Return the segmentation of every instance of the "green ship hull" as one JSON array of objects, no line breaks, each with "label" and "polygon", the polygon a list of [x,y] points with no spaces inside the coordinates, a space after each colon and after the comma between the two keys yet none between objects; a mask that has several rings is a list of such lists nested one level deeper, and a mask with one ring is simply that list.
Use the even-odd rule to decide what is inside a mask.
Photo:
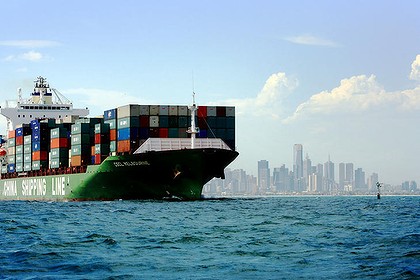
[{"label": "green ship hull", "polygon": [[23,174],[14,178],[0,179],[0,200],[36,200],[59,201],[78,200],[153,199],[176,198],[187,200],[194,200],[201,199],[203,186],[214,177],[224,178],[224,170],[238,155],[237,151],[211,148],[187,149],[141,153],[128,155],[109,156],[99,165],[88,165],[85,173],[64,174],[27,177]]}]

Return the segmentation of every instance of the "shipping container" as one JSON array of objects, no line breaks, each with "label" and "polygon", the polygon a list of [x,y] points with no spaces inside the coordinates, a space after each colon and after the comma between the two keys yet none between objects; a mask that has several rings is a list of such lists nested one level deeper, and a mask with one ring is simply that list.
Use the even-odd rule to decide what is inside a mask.
[{"label": "shipping container", "polygon": [[110,124],[108,123],[101,123],[99,124],[95,124],[95,128],[94,130],[95,134],[105,134],[105,133],[109,134],[110,128]]},{"label": "shipping container", "polygon": [[48,168],[48,161],[33,161],[32,164],[32,170],[37,170],[44,169]]},{"label": "shipping container", "polygon": [[103,118],[80,118],[74,122],[76,123],[75,124],[87,123],[92,128],[98,123],[103,123]]},{"label": "shipping container", "polygon": [[226,133],[225,138],[227,140],[235,140],[235,129],[226,129]]},{"label": "shipping container", "polygon": [[107,156],[108,155],[103,155],[98,154],[94,155],[94,164],[97,165],[102,163],[104,159],[105,160]]},{"label": "shipping container", "polygon": [[117,120],[118,126],[118,130],[121,129],[125,128],[136,127],[136,128],[140,127],[140,120],[138,116],[133,116],[135,117],[128,117],[120,118]]},{"label": "shipping container", "polygon": [[27,135],[25,136],[24,137],[24,145],[29,144],[31,144],[32,140],[32,135]]},{"label": "shipping container", "polygon": [[15,153],[18,154],[23,154],[23,147],[25,146],[21,145],[19,145],[15,147]]},{"label": "shipping container", "polygon": [[229,107],[226,107],[226,117],[235,117],[235,107],[231,107],[233,106]]},{"label": "shipping container", "polygon": [[16,169],[14,168],[16,167],[14,163],[12,164],[8,164],[7,167],[8,173],[14,173]]},{"label": "shipping container", "polygon": [[162,138],[168,138],[168,128],[159,128],[159,137]]},{"label": "shipping container", "polygon": [[10,130],[12,131],[8,131],[8,139],[15,138],[15,130]]},{"label": "shipping container", "polygon": [[24,154],[31,154],[32,152],[32,144],[28,144],[23,146],[24,148],[23,147]]},{"label": "shipping container", "polygon": [[50,160],[50,168],[54,168],[67,167],[69,166],[69,158],[67,157],[65,158],[55,158]]},{"label": "shipping container", "polygon": [[14,154],[10,155],[12,154],[8,154],[7,157],[7,163],[12,164],[16,163],[16,158]]},{"label": "shipping container", "polygon": [[24,167],[23,169],[24,165],[23,162],[19,162],[18,164],[17,162],[15,166],[16,172],[23,172],[24,170],[23,171]]},{"label": "shipping container", "polygon": [[83,144],[88,145],[92,143],[91,139],[90,134],[86,134],[84,133],[82,134],[72,134],[71,137],[71,145],[78,145]]},{"label": "shipping container", "polygon": [[54,138],[67,138],[69,134],[68,129],[64,127],[56,127],[58,128],[51,129],[51,139]]},{"label": "shipping container", "polygon": [[178,116],[187,116],[189,115],[189,111],[187,106],[178,106]]},{"label": "shipping container", "polygon": [[169,116],[165,115],[160,115],[159,118],[159,127],[164,128],[168,128],[169,126]]},{"label": "shipping container", "polygon": [[32,154],[24,154],[24,162],[26,163],[27,162],[31,162],[32,160]]},{"label": "shipping container", "polygon": [[110,141],[110,152],[116,152],[117,150],[117,141]]},{"label": "shipping container", "polygon": [[21,136],[25,136],[31,134],[31,129],[28,124],[23,124],[22,127],[16,128],[15,131],[15,137]]},{"label": "shipping container", "polygon": [[108,144],[95,144],[94,149],[94,153],[92,154],[99,155],[109,155],[110,151],[110,145]]},{"label": "shipping container", "polygon": [[23,136],[17,136],[15,139],[15,145],[23,145]]},{"label": "shipping container", "polygon": [[48,152],[46,151],[35,151],[33,152],[32,153],[32,161],[39,161],[48,160]]},{"label": "shipping container", "polygon": [[47,142],[43,142],[35,141],[33,142],[32,143],[32,151],[48,150],[48,144]]},{"label": "shipping container", "polygon": [[178,137],[181,138],[188,138],[189,136],[189,134],[187,132],[185,128],[179,128],[178,131]]},{"label": "shipping container", "polygon": [[207,106],[207,117],[211,116],[212,117],[216,117],[217,115],[217,107],[215,106]]},{"label": "shipping container", "polygon": [[117,120],[115,119],[111,119],[104,121],[104,123],[109,124],[110,130],[117,129]]},{"label": "shipping container", "polygon": [[32,169],[32,161],[28,162],[24,162],[24,170],[25,172],[33,170]]},{"label": "shipping container", "polygon": [[128,128],[122,128],[117,130],[117,139],[118,141],[125,140],[133,140],[138,139],[138,136],[139,128],[134,127],[130,127]]},{"label": "shipping container", "polygon": [[149,110],[150,110],[149,114],[150,112],[150,116],[158,116],[159,114],[159,106],[157,105],[150,105]]},{"label": "shipping container", "polygon": [[178,122],[178,118],[180,117],[177,116],[169,116],[168,125],[168,127],[177,128],[179,124]]},{"label": "shipping container", "polygon": [[7,165],[2,165],[1,168],[1,173],[3,174],[7,173]]},{"label": "shipping container", "polygon": [[89,145],[75,145],[71,147],[71,154],[72,156],[79,155],[88,155],[90,158],[91,154],[90,149],[91,151],[91,146]]},{"label": "shipping container", "polygon": [[146,116],[150,115],[150,112],[149,105],[140,105],[140,115],[142,116]]},{"label": "shipping container", "polygon": [[159,116],[150,116],[150,122],[149,127],[154,128],[160,127],[159,126]]},{"label": "shipping container", "polygon": [[139,131],[139,138],[142,139],[148,139],[149,137],[149,128],[141,127]]},{"label": "shipping container", "polygon": [[219,138],[223,140],[224,139],[226,139],[226,129],[222,128],[219,128],[215,130],[215,134],[216,138]]},{"label": "shipping container", "polygon": [[216,109],[216,116],[219,117],[226,117],[226,107],[221,106],[217,106]]},{"label": "shipping container", "polygon": [[39,124],[40,124],[38,120],[31,120],[30,125],[30,126],[32,130],[35,129],[39,129]]},{"label": "shipping container", "polygon": [[117,139],[117,130],[115,129],[111,129],[110,132],[110,141],[116,141]]},{"label": "shipping container", "polygon": [[110,135],[108,134],[95,134],[95,139],[94,144],[109,144],[110,140]]},{"label": "shipping container", "polygon": [[8,155],[12,155],[13,154],[14,156],[15,152],[15,146],[11,147],[8,147],[7,149],[7,153]]},{"label": "shipping container", "polygon": [[178,138],[179,136],[179,129],[177,128],[169,128],[168,131],[168,138]]},{"label": "shipping container", "polygon": [[216,128],[226,128],[226,117],[219,116],[217,117],[216,118]]},{"label": "shipping container", "polygon": [[145,128],[150,126],[150,121],[149,116],[143,116],[143,115],[139,117],[140,121],[140,127],[141,127]]},{"label": "shipping container", "polygon": [[167,105],[159,105],[159,115],[161,116],[165,115],[166,117],[169,113],[169,106]]},{"label": "shipping container", "polygon": [[207,117],[207,106],[198,106],[197,115],[199,117],[205,117],[203,118]]},{"label": "shipping container", "polygon": [[152,138],[158,138],[159,136],[159,128],[149,128],[149,137]]},{"label": "shipping container", "polygon": [[53,128],[56,127],[56,120],[54,119],[44,119],[39,122],[41,127]]},{"label": "shipping container", "polygon": [[214,129],[217,128],[217,118],[212,116],[208,116],[210,117],[207,117],[206,122],[206,127],[210,129]]},{"label": "shipping container", "polygon": [[77,134],[89,134],[90,132],[90,124],[88,123],[76,123],[71,126],[71,133],[72,135]]},{"label": "shipping container", "polygon": [[68,158],[69,156],[69,148],[52,148],[50,152],[50,157],[51,159],[56,158]]},{"label": "shipping container", "polygon": [[115,108],[116,109],[112,109],[104,111],[104,120],[116,119],[117,117],[117,109]]},{"label": "shipping container", "polygon": [[178,106],[170,105],[169,108],[169,116],[178,116]]},{"label": "shipping container", "polygon": [[23,162],[23,154],[16,154],[15,157],[15,163],[19,163]]},{"label": "shipping container", "polygon": [[226,117],[226,128],[233,128],[231,129],[235,128],[235,117]]},{"label": "shipping container", "polygon": [[118,141],[117,146],[117,152],[122,153],[131,153],[133,152],[138,148],[139,144],[138,140],[135,141],[131,140],[121,140],[123,141]]},{"label": "shipping container", "polygon": [[10,147],[14,147],[16,143],[16,138],[9,138],[7,141],[7,146]]},{"label": "shipping container", "polygon": [[188,117],[186,116],[179,116],[178,119],[178,127],[181,128],[187,128],[189,125],[188,121]]},{"label": "shipping container", "polygon": [[87,165],[91,164],[91,156],[89,155],[75,155],[71,157],[71,161],[70,165],[73,166],[78,166]]},{"label": "shipping container", "polygon": [[50,140],[52,141],[51,142],[50,147],[51,149],[60,148],[67,148],[69,145],[69,139],[67,138],[54,138]]},{"label": "shipping container", "polygon": [[197,137],[200,138],[205,138],[209,137],[207,135],[207,130],[205,129],[200,129],[198,134]]},{"label": "shipping container", "polygon": [[128,105],[122,106],[117,108],[117,114],[118,118],[122,118],[134,116],[139,116],[140,114],[140,105],[134,104],[130,104]]}]

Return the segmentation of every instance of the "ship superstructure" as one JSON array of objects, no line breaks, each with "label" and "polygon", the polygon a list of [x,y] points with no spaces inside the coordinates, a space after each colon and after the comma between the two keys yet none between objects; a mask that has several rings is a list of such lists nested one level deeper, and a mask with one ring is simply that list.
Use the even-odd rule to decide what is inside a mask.
[{"label": "ship superstructure", "polygon": [[30,123],[30,120],[50,118],[55,119],[72,120],[72,117],[80,117],[87,116],[89,112],[88,108],[81,109],[73,108],[72,102],[63,95],[56,89],[50,88],[46,78],[39,76],[35,82],[34,80],[34,88],[28,99],[23,98],[21,88],[18,89],[18,100],[6,101],[4,106],[0,108],[0,113],[7,118],[7,127],[9,131],[15,129],[18,124]]}]

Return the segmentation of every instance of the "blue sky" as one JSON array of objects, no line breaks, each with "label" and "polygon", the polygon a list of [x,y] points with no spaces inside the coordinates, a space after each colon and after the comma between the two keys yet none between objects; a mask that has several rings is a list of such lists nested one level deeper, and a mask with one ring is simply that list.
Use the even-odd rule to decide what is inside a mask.
[{"label": "blue sky", "polygon": [[[367,176],[376,171],[382,181],[397,184],[404,180],[420,180],[420,30],[419,1],[178,1],[27,1],[18,0],[2,2],[0,44],[0,100],[16,99],[16,88],[21,87],[27,94],[31,89],[33,80],[39,75],[47,77],[51,85],[82,107],[89,106],[92,115],[101,114],[104,110],[129,103],[156,104],[184,104],[190,102],[193,75],[198,104],[236,105],[237,121],[237,147],[241,155],[231,167],[244,169],[252,174],[256,174],[257,161],[263,159],[269,160],[271,169],[285,163],[291,169],[293,144],[301,143],[314,164],[327,161],[329,154],[333,162],[351,162],[364,169]],[[5,118],[0,119],[0,129],[5,130]]]}]

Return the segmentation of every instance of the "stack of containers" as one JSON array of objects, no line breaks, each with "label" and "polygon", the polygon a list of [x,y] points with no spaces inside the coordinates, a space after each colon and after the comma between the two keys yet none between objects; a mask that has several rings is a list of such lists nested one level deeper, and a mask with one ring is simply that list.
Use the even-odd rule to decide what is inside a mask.
[{"label": "stack of containers", "polygon": [[7,172],[9,173],[13,173],[16,171],[15,152],[16,152],[15,147],[15,130],[13,130],[8,132],[7,149],[7,160],[8,164],[7,167]]},{"label": "stack of containers", "polygon": [[24,124],[15,129],[15,151],[16,153],[15,158],[16,168],[16,172],[28,171],[32,169],[30,167],[24,168],[25,167],[24,160],[24,136],[30,135],[31,134],[31,130],[29,126],[30,125]]},{"label": "stack of containers", "polygon": [[110,151],[110,124],[108,123],[97,123],[99,124],[95,124],[95,139],[94,144],[95,142],[94,159],[94,164],[99,164],[109,155]]},{"label": "stack of containers", "polygon": [[48,154],[50,146],[50,129],[55,126],[55,120],[49,119],[42,122],[35,120],[31,120],[32,136],[32,170],[38,170],[48,168]]},{"label": "stack of containers", "polygon": [[23,153],[24,159],[24,171],[28,171],[32,170],[32,136],[33,135],[29,134],[25,136],[24,137]]},{"label": "stack of containers", "polygon": [[148,138],[155,138],[159,137],[159,129],[160,125],[159,112],[159,105],[150,105],[149,110],[149,121],[148,134]]},{"label": "stack of containers", "polygon": [[149,138],[149,129],[151,121],[150,118],[150,106],[148,105],[140,105],[140,123],[139,136],[140,142],[144,141]]},{"label": "stack of containers", "polygon": [[86,165],[91,163],[91,134],[90,123],[84,122],[86,123],[80,122],[71,125],[71,166],[77,166]]},{"label": "stack of containers", "polygon": [[133,152],[139,145],[139,140],[140,118],[139,119],[140,111],[140,105],[132,104],[127,105],[123,106],[117,108],[117,151],[120,153]]},{"label": "stack of containers", "polygon": [[116,152],[117,150],[117,109],[115,108],[105,111],[104,112],[104,123],[109,124],[109,129],[110,129],[109,133],[110,143],[110,152]]},{"label": "stack of containers", "polygon": [[54,168],[69,167],[69,149],[70,145],[69,136],[70,136],[68,128],[63,125],[50,130],[51,131],[50,144],[50,159],[49,164],[50,168]]}]

